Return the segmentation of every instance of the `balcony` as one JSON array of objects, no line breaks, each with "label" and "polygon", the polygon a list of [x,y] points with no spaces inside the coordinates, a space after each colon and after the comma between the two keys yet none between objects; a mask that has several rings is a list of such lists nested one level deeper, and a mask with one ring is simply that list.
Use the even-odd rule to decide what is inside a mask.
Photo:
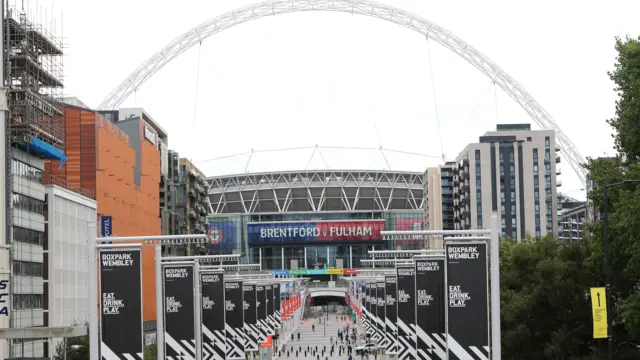
[{"label": "balcony", "polygon": [[555,159],[555,163],[558,164],[561,162],[561,158],[560,156],[556,156]]},{"label": "balcony", "polygon": [[563,186],[562,185],[562,181],[561,180],[557,180],[556,182],[556,186],[559,187]]},{"label": "balcony", "polygon": [[556,168],[556,175],[561,175],[562,173],[561,169],[560,168]]}]

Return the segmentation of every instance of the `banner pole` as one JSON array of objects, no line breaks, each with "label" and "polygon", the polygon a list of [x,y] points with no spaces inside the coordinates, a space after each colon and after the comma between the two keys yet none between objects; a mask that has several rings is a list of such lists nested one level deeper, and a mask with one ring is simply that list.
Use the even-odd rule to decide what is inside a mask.
[{"label": "banner pole", "polygon": [[165,359],[164,325],[164,314],[163,287],[164,285],[162,281],[162,246],[160,241],[156,241],[154,245],[155,258],[155,284],[156,306],[156,329],[157,359]]},{"label": "banner pole", "polygon": [[202,360],[202,322],[201,317],[202,313],[201,298],[201,293],[200,286],[201,288],[200,272],[200,265],[198,261],[194,261],[194,322],[195,332],[196,360]]},{"label": "banner pole", "polygon": [[491,334],[492,344],[491,348],[492,354],[492,360],[501,360],[501,330],[500,317],[501,313],[500,294],[500,275],[499,234],[499,221],[497,212],[493,211],[491,215],[491,238],[490,249],[491,293]]},{"label": "banner pole", "polygon": [[98,307],[99,303],[98,294],[98,282],[97,259],[96,236],[97,228],[96,223],[90,221],[87,226],[88,230],[88,286],[89,329],[89,334],[90,360],[99,360],[99,316]]}]

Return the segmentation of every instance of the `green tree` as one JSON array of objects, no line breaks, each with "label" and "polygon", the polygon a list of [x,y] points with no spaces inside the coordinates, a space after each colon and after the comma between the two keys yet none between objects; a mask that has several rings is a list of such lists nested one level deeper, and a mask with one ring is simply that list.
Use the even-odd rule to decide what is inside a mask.
[{"label": "green tree", "polygon": [[627,37],[624,40],[620,38],[616,38],[615,48],[618,54],[614,70],[608,74],[615,85],[615,90],[618,94],[619,98],[616,102],[616,112],[614,117],[608,121],[615,131],[614,137],[616,149],[621,153],[626,154],[629,160],[640,161],[640,40]]},{"label": "green tree", "polygon": [[154,344],[150,346],[146,346],[144,349],[144,352],[143,357],[144,355],[144,360],[157,360],[157,346],[158,345]]},{"label": "green tree", "polygon": [[[85,336],[68,338],[66,340],[66,348],[65,345],[65,341],[60,341],[56,346],[53,358],[56,360],[61,360],[65,359],[65,352],[66,354],[66,360],[88,360],[90,356],[89,353],[89,334],[87,329],[87,333]],[[76,322],[72,326],[79,326]],[[88,328],[88,324],[84,325]]]},{"label": "green tree", "polygon": [[593,274],[585,263],[590,254],[589,247],[584,242],[565,245],[550,237],[521,243],[506,239],[501,242],[501,293],[503,333],[502,337],[504,358],[517,360],[538,359],[582,359],[597,355],[598,351],[592,338],[590,299],[588,293]]}]

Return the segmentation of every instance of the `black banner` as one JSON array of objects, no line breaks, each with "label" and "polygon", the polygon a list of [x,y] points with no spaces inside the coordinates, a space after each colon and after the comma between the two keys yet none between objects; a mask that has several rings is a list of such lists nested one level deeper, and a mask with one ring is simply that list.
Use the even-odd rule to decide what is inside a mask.
[{"label": "black banner", "polygon": [[386,349],[387,345],[387,340],[385,332],[385,321],[386,317],[385,312],[385,281],[381,281],[376,283],[377,289],[377,302],[376,306],[377,310],[376,315],[377,313],[377,326],[379,337],[378,344]]},{"label": "black banner", "polygon": [[416,336],[415,331],[416,313],[415,290],[415,269],[414,265],[397,266],[397,279],[398,333],[398,360],[416,359]]},{"label": "black banner", "polygon": [[374,333],[374,326],[373,319],[371,311],[372,297],[372,292],[371,283],[365,283],[365,304],[363,313],[365,317],[365,330],[368,335],[373,339]]},{"label": "black banner", "polygon": [[385,295],[386,299],[385,304],[385,325],[387,341],[386,354],[397,354],[398,350],[397,339],[397,296],[396,275],[391,276],[385,276]]},{"label": "black banner", "polygon": [[202,353],[203,359],[224,360],[226,353],[226,340],[224,322],[225,315],[224,282],[224,276],[222,272],[217,273],[201,273],[201,288],[202,298],[201,302],[202,306],[202,342],[203,348]]},{"label": "black banner", "polygon": [[164,302],[165,330],[165,353],[167,358],[175,358],[179,356],[180,359],[189,360],[195,359],[195,324],[194,301],[194,270],[192,265],[185,265],[181,266],[163,266]]},{"label": "black banner", "polygon": [[269,327],[267,321],[266,298],[266,293],[264,285],[256,285],[256,300],[257,318],[258,328],[260,331],[260,336],[259,341],[263,342],[267,340],[268,332]]},{"label": "black banner", "polygon": [[245,351],[259,351],[259,347],[260,333],[257,322],[256,299],[256,286],[252,284],[246,284],[243,286],[244,298],[244,317],[245,343]]},{"label": "black banner", "polygon": [[245,359],[244,337],[243,286],[243,281],[225,281],[225,319],[226,341],[226,360]]},{"label": "black banner", "polygon": [[375,343],[379,345],[381,341],[381,336],[379,326],[379,321],[380,321],[378,313],[378,294],[377,283],[373,282],[371,285],[371,295],[370,304],[372,319],[373,334],[372,339]]},{"label": "black banner", "polygon": [[282,314],[281,310],[280,285],[279,283],[273,285],[274,307],[274,317],[276,320],[276,327],[279,328],[281,327],[281,320]]},{"label": "black banner", "polygon": [[448,312],[448,337],[449,359],[453,360],[470,358],[481,354],[489,358],[489,328],[487,258],[487,247],[486,243],[465,244],[445,244],[446,259]]},{"label": "black banner", "polygon": [[101,316],[101,340],[100,351],[104,360],[122,360],[141,359],[143,350],[142,304],[141,259],[140,249],[132,250],[110,251],[104,250],[100,251]]},{"label": "black banner", "polygon": [[273,290],[272,285],[265,285],[266,313],[268,329],[268,335],[275,335],[275,329],[274,308],[274,303]]},{"label": "black banner", "polygon": [[446,340],[445,317],[444,278],[444,256],[437,257],[416,257],[415,261],[416,269],[416,290],[417,312],[417,324],[416,328],[417,338],[417,355],[420,360],[446,359]]}]

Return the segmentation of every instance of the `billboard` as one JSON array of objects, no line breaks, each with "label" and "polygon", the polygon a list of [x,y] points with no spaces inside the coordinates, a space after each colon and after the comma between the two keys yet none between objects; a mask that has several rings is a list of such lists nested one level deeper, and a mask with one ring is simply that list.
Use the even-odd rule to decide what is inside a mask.
[{"label": "billboard", "polygon": [[398,317],[397,321],[398,329],[398,360],[416,359],[416,341],[415,326],[416,318],[415,285],[415,269],[414,265],[398,265],[396,269],[397,279],[397,295]]},{"label": "billboard", "polygon": [[446,359],[446,349],[444,345],[441,341],[442,337],[446,332],[445,325],[445,309],[444,286],[445,288],[444,256],[415,257],[416,275],[416,281],[417,321],[416,325],[417,341],[417,355],[419,360]]},{"label": "billboard", "polygon": [[[401,231],[417,231],[425,229],[425,218],[415,217],[413,218],[395,218],[395,226],[394,230]],[[403,237],[395,240],[397,245],[404,246],[413,245],[417,245],[426,246],[425,241],[420,237],[415,237],[410,236],[408,237]]]},{"label": "billboard", "polygon": [[398,347],[397,346],[397,292],[396,275],[389,275],[385,277],[385,334],[387,339],[386,354],[397,354]]},{"label": "billboard", "polygon": [[141,273],[142,269],[140,249],[130,250],[109,251],[105,250],[100,251],[100,258],[101,336],[100,351],[103,360],[116,360],[128,358],[138,358],[138,354],[142,353],[143,347],[142,288]]},{"label": "billboard", "polygon": [[487,247],[487,243],[466,243],[462,244],[445,244],[446,264],[447,294],[448,304],[447,308],[448,330],[448,358],[453,360],[466,359],[476,356],[483,356],[489,359],[489,331]]},{"label": "billboard", "polygon": [[258,344],[260,336],[260,332],[257,326],[256,297],[256,289],[254,284],[245,284],[243,287],[243,301],[245,340],[245,347],[246,351],[259,351]]},{"label": "billboard", "polygon": [[164,302],[165,330],[165,355],[169,358],[195,359],[195,324],[194,301],[194,272],[193,265],[163,266]]},{"label": "billboard", "polygon": [[216,251],[230,251],[236,249],[239,243],[240,232],[238,228],[238,223],[234,221],[222,220],[217,220],[210,223],[207,232],[208,246],[209,250]]},{"label": "billboard", "polygon": [[369,220],[365,221],[314,221],[292,222],[275,222],[247,223],[248,244],[253,244],[276,243],[321,241],[377,241],[382,240],[381,231],[385,229],[385,224],[384,220]]},{"label": "billboard", "polygon": [[226,348],[226,360],[236,360],[245,359],[244,317],[243,310],[243,281],[225,281],[225,328],[227,345]]},{"label": "billboard", "polygon": [[378,334],[379,332],[379,338],[378,342],[382,347],[387,348],[387,342],[385,324],[386,315],[385,314],[385,281],[381,281],[376,283],[377,289],[377,305],[376,303],[377,310],[377,317],[376,315]]},{"label": "billboard", "polygon": [[224,293],[224,276],[223,272],[211,273],[204,272],[200,274],[201,285],[202,325],[202,341],[203,351],[202,355],[204,359],[224,360],[226,352],[226,339],[224,325],[225,310]]}]

